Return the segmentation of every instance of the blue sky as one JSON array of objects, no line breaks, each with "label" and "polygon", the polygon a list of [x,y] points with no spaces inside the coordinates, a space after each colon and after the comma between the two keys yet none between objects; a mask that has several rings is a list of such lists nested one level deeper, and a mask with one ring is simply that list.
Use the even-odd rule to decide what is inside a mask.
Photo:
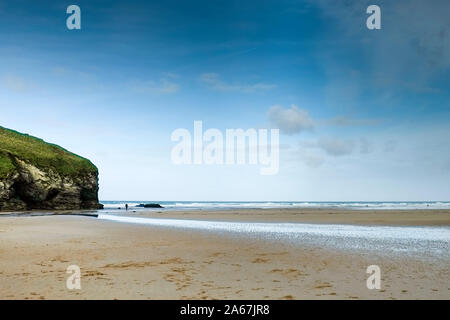
[{"label": "blue sky", "polygon": [[[420,0],[379,1],[91,1],[1,1],[0,6],[0,125],[28,133],[58,144],[93,161],[100,169],[100,198],[104,200],[365,200],[450,200],[450,25],[448,17],[450,2],[443,0],[435,0],[432,5]],[[205,128],[280,128],[280,172],[273,176],[261,176],[255,166],[175,166],[170,161],[171,133],[178,128],[192,129],[194,120],[202,120]],[[382,12],[382,30],[366,29],[366,7],[371,4],[380,5]],[[66,25],[66,7],[72,4],[81,6],[82,30],[67,30]]]}]

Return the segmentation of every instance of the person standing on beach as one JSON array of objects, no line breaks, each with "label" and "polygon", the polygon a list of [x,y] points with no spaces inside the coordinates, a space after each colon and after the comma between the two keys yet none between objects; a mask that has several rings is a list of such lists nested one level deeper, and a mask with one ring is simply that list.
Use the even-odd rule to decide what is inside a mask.
[{"label": "person standing on beach", "polygon": [[125,204],[126,211],[128,211],[128,204]]}]

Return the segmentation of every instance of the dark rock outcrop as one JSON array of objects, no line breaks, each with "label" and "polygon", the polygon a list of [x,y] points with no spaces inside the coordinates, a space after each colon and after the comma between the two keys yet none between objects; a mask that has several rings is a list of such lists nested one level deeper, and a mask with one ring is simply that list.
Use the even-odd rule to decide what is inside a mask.
[{"label": "dark rock outcrop", "polygon": [[135,207],[151,208],[162,208],[164,207],[159,204],[155,203],[152,203],[148,204],[140,204]]}]

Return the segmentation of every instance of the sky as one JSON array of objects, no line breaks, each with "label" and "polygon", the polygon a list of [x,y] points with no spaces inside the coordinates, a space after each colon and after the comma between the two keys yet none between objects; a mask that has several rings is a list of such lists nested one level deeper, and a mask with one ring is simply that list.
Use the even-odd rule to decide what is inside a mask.
[{"label": "sky", "polygon": [[[99,167],[100,200],[295,201],[397,201],[450,200],[450,10],[449,0],[345,1],[334,0],[182,1],[44,1],[0,1],[0,125],[42,138],[89,159]],[[171,151],[175,144],[170,138],[175,129],[184,128],[192,132],[195,120],[202,121],[204,129],[273,128],[280,130],[280,160],[278,174],[261,175],[256,165],[175,165],[171,159]],[[381,7],[381,30],[368,30],[366,8],[373,3]],[[81,30],[68,30],[66,8],[74,3],[81,8]]]}]

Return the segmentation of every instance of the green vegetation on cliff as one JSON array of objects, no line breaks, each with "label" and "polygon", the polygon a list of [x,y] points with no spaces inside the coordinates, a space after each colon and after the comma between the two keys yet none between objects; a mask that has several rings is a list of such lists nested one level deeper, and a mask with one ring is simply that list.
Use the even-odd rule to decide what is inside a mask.
[{"label": "green vegetation on cliff", "polygon": [[88,160],[72,153],[56,145],[47,143],[43,140],[29,135],[20,133],[16,131],[4,128],[0,126],[0,179],[4,178],[11,174],[15,170],[14,157],[22,160],[42,169],[51,169],[60,174],[73,177],[90,172],[97,173],[97,168]]}]

